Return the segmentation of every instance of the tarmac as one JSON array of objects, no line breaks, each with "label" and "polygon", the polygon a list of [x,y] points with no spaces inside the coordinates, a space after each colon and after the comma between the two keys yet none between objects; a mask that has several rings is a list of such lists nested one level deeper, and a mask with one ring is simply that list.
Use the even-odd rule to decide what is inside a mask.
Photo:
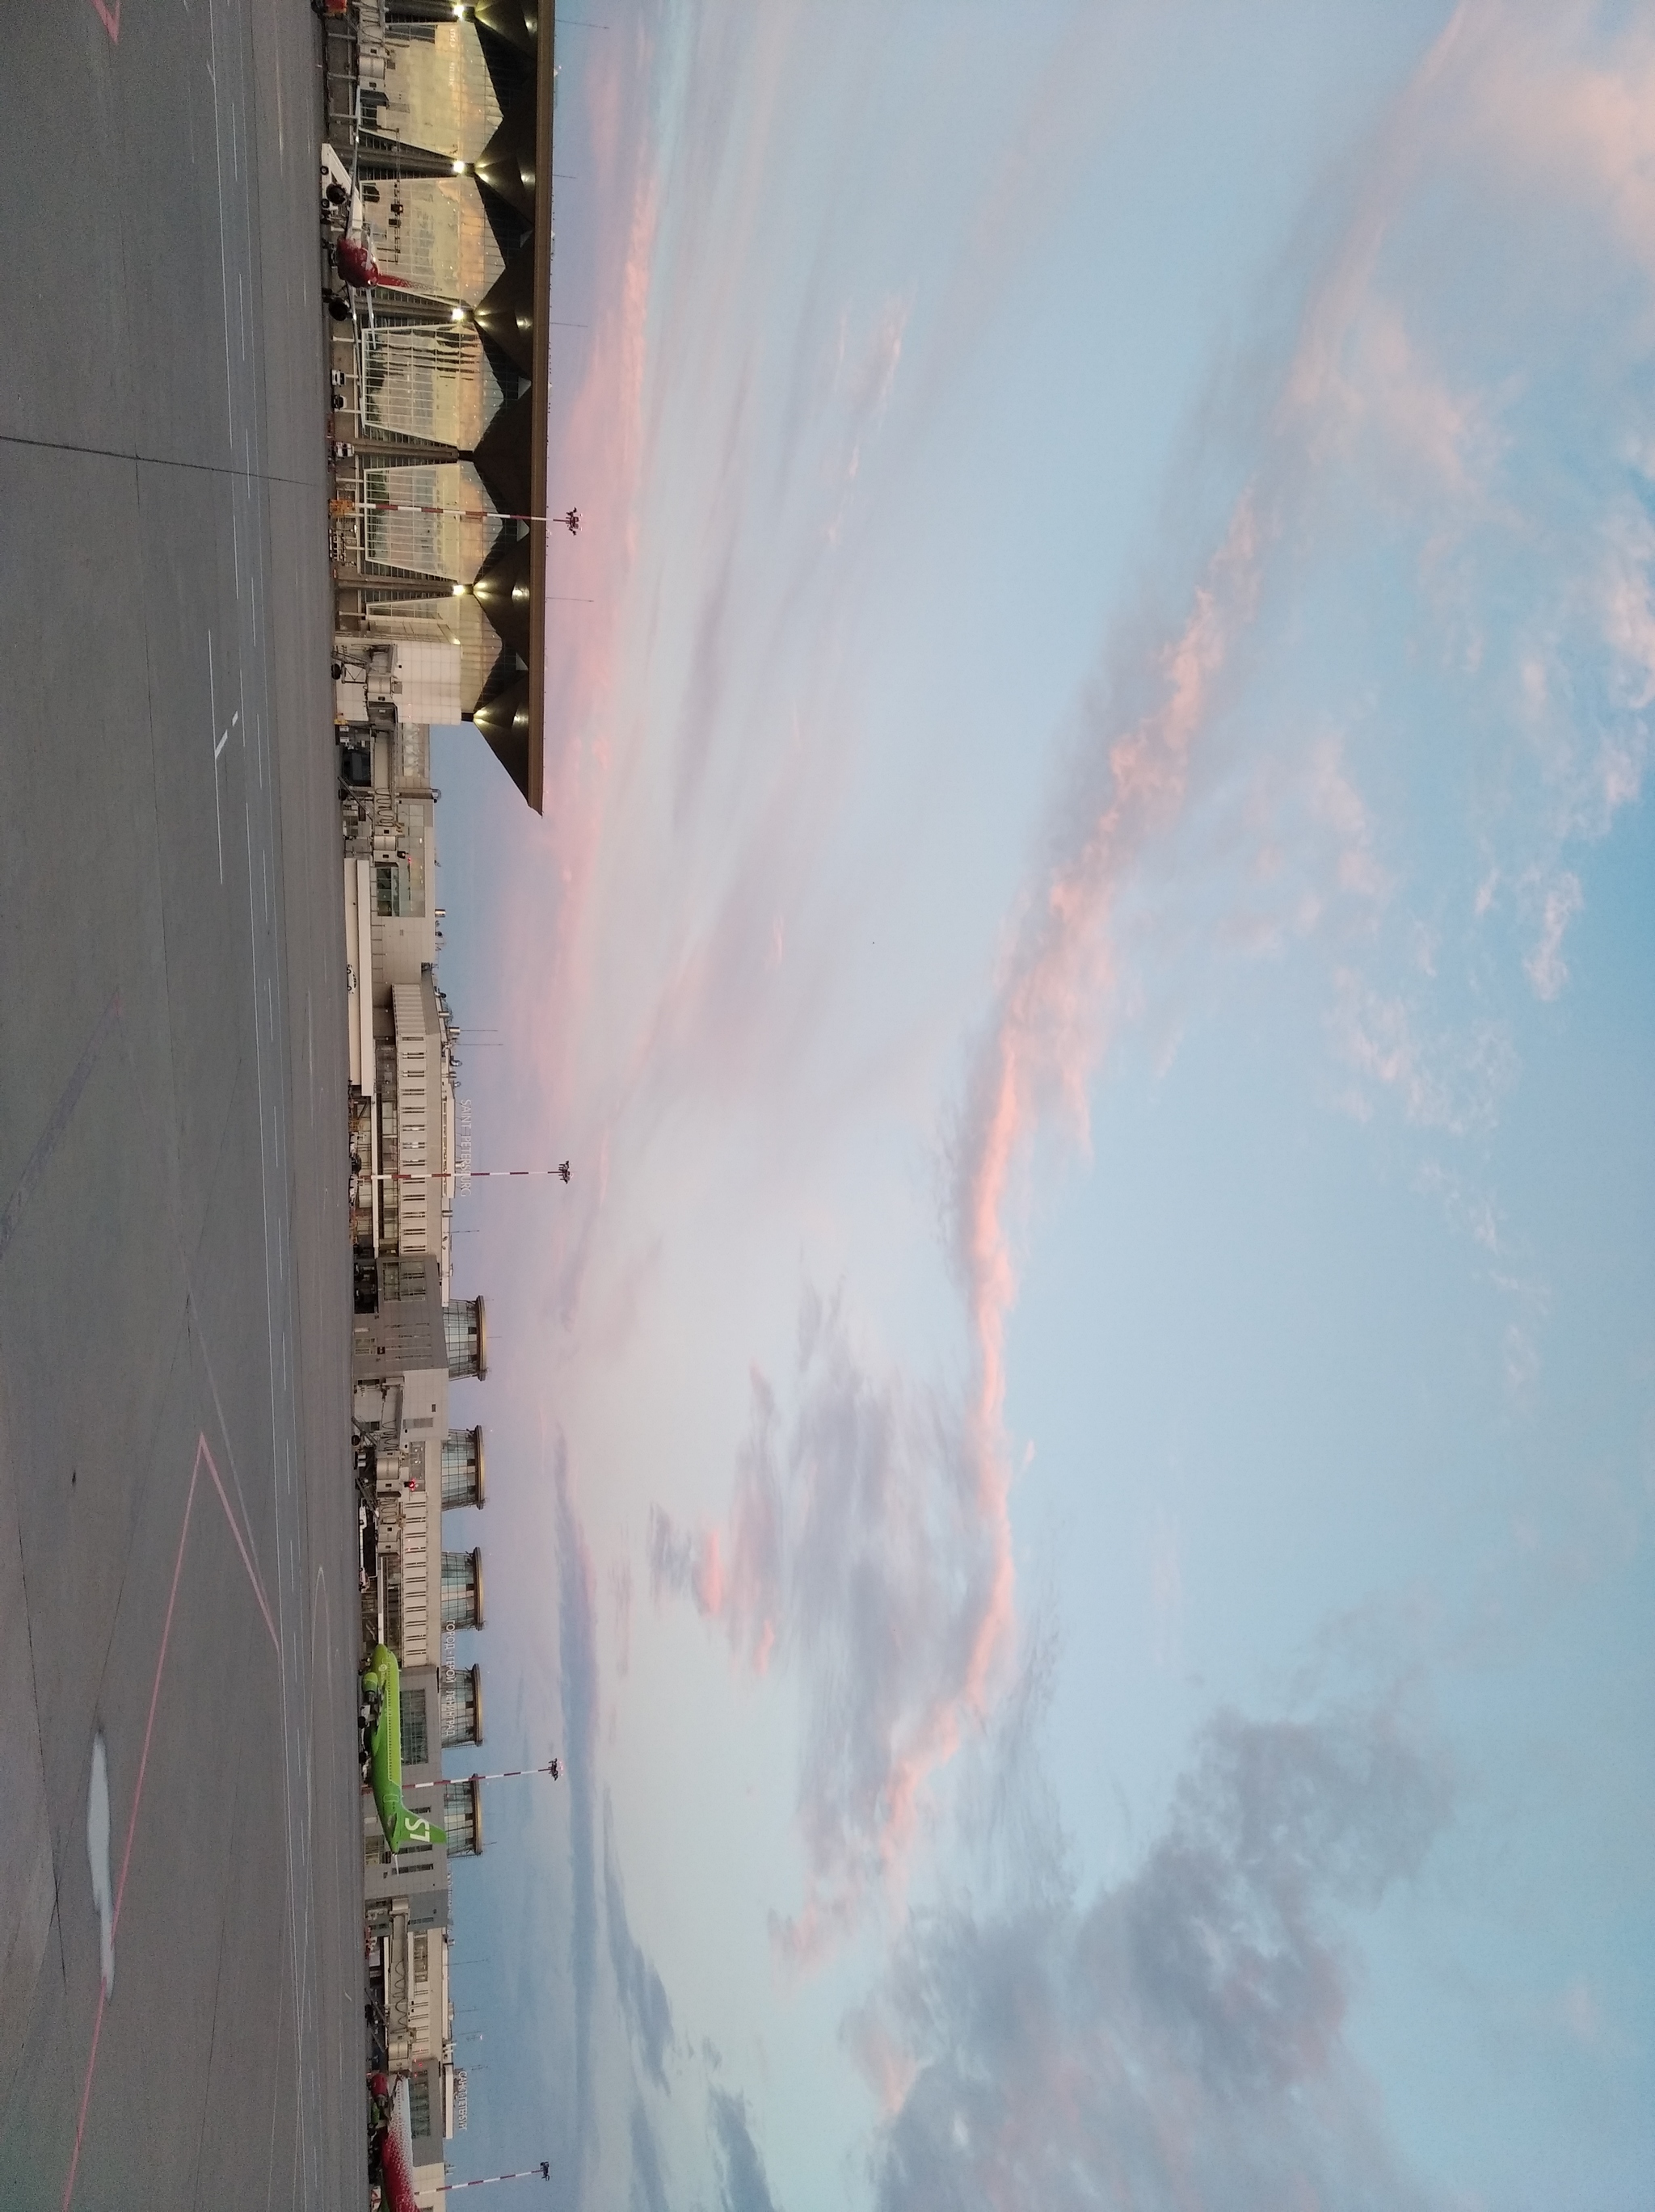
[{"label": "tarmac", "polygon": [[0,90],[0,2206],[364,2206],[362,1854],[354,1739],[358,1621],[350,1449],[344,945],[328,677],[325,362],[317,214],[321,34],[304,0],[53,0],[10,11]]}]

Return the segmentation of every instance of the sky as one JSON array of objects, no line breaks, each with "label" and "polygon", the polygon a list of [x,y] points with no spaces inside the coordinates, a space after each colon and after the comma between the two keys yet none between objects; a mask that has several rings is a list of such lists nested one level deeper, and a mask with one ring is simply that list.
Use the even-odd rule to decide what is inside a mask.
[{"label": "sky", "polygon": [[493,1786],[484,1858],[456,1872],[455,1978],[471,2108],[455,2176],[554,2160],[560,2205],[775,2212],[967,2207],[1621,2209],[1655,2203],[1655,846],[1645,794],[1655,693],[1655,15],[1639,6],[1109,4],[606,4],[562,30],[551,496],[584,520],[553,557],[544,819],[468,732],[436,737],[446,948],[479,1167],[574,1164],[573,1184],[478,1185],[458,1209],[457,1287],[488,1297],[491,1371],[453,1409],[487,1429],[487,1765],[564,1757],[564,1782]]}]

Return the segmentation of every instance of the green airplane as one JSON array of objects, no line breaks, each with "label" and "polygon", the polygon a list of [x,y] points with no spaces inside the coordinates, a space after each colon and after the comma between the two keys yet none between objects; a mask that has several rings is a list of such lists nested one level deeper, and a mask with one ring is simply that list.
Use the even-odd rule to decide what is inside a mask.
[{"label": "green airplane", "polygon": [[409,1809],[403,1796],[400,1726],[399,1666],[395,1655],[382,1644],[375,1646],[369,1664],[361,1677],[368,1733],[371,1788],[386,1844],[393,1853],[411,1845],[446,1843],[445,1829]]}]

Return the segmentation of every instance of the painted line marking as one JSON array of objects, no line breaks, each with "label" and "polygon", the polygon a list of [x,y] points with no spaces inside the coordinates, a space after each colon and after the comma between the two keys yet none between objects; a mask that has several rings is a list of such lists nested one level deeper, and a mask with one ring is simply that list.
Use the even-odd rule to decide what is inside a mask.
[{"label": "painted line marking", "polygon": [[[221,793],[217,764],[228,730],[214,749],[214,782],[218,866],[221,887],[223,884],[223,866]],[[213,635],[210,625],[207,632],[210,672],[210,728],[216,724],[216,681],[214,670]]]},{"label": "painted line marking", "polygon": [[[241,483],[241,471],[219,464],[140,450],[108,448],[67,440],[31,438],[0,429],[0,445],[55,453],[68,453],[225,477],[233,489]],[[309,489],[317,489],[316,479],[304,477],[289,477],[261,471],[257,480]]]},{"label": "painted line marking", "polygon": [[280,1645],[274,1621],[259,1577],[241,1529],[227,1494],[213,1456],[203,1436],[198,1444],[199,1455],[206,1463],[274,1648],[280,1656]]},{"label": "painted line marking", "polygon": [[[221,887],[224,882],[222,823],[222,805],[218,769],[218,763],[232,732],[241,719],[239,707],[215,744],[213,756],[218,865]],[[210,720],[216,724],[216,691],[212,678],[211,629],[208,632],[210,656]]]},{"label": "painted line marking", "polygon": [[106,1996],[113,1990],[114,1972],[113,1890],[110,1869],[110,1808],[106,1741],[100,1730],[94,1737],[88,1800],[87,1840],[93,1897],[100,1923],[100,1983]]},{"label": "painted line marking", "polygon": [[[204,1328],[202,1324],[199,1304],[192,1284],[189,1297],[189,1304],[210,1390],[222,1436],[233,1484],[236,1491],[259,1589],[263,1592],[262,1571],[259,1567],[256,1543],[253,1532],[252,1522],[216,1377]],[[184,1264],[188,1275],[187,1260]]]},{"label": "painted line marking", "polygon": [[[104,2017],[113,1983],[113,1942],[119,1929],[167,1653],[196,1492],[203,1462],[206,1465],[229,1524],[265,1626],[280,1659],[280,1648],[270,1609],[204,1433],[199,1433],[179,1536],[148,1711],[145,1730],[108,1930],[109,1979],[100,1978],[99,1996],[71,2157],[62,2199],[62,2212],[66,2212],[71,2200],[83,2141]],[[94,1788],[97,1756],[103,1745],[100,1735],[94,1753]],[[92,1842],[91,1808],[88,1811],[88,1848]],[[106,1835],[107,1827],[106,1772]]]},{"label": "painted line marking", "polygon": [[[118,1930],[136,1825],[141,1804],[156,1710],[171,1632],[179,1584],[199,1471],[202,1445],[198,1444],[187,1496],[153,1684],[147,1723],[111,1924],[112,1942]],[[62,2201],[65,2212],[70,2202],[82,2149],[102,2024],[108,1997],[108,1989],[100,1983],[91,2047],[78,2114],[74,2146]]]},{"label": "painted line marking", "polygon": [[0,1217],[0,1262],[3,1260],[32,1194],[67,1128],[111,1030],[121,1017],[121,998],[119,989],[111,997],[94,1028],[80,1060],[60,1096]]}]

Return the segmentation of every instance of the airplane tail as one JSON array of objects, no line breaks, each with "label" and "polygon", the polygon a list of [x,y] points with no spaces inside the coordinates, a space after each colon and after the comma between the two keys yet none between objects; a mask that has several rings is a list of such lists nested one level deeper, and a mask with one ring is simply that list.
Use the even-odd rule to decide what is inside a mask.
[{"label": "airplane tail", "polygon": [[386,1826],[391,1849],[394,1851],[413,1845],[430,1845],[447,1843],[446,1831],[426,1816],[410,1811],[399,1792],[395,1805],[390,1808],[393,1818]]}]

